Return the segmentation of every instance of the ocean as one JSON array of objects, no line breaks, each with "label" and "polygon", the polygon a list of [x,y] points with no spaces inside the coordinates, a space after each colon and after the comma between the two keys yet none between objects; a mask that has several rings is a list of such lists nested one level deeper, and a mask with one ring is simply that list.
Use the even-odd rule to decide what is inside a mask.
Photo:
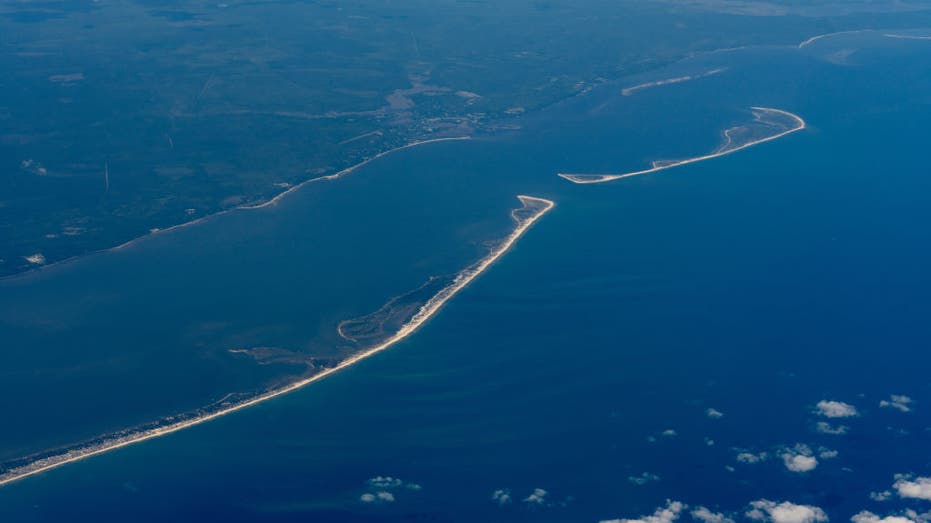
[{"label": "ocean", "polygon": [[[929,324],[931,188],[924,152],[931,109],[928,43],[866,34],[840,35],[800,49],[759,48],[702,55],[642,77],[605,85],[536,114],[514,119],[520,129],[415,147],[387,155],[338,180],[309,184],[271,207],[236,211],[120,249],[0,282],[1,336],[18,350],[3,354],[1,454],[6,460],[199,407],[230,392],[254,390],[301,370],[290,360],[259,363],[227,355],[232,348],[265,346],[328,355],[337,321],[366,314],[435,276],[454,273],[484,253],[487,240],[504,236],[518,193],[548,198],[557,204],[495,264],[415,333],[390,349],[296,392],[189,429],[73,463],[0,487],[0,520],[55,521],[79,518],[101,521],[595,521],[646,516],[672,499],[741,519],[754,500],[786,501],[819,507],[835,522],[867,509],[884,515],[906,508],[928,510],[927,500],[869,497],[892,488],[895,474],[929,475]],[[556,172],[624,172],[648,167],[650,161],[703,155],[719,145],[722,129],[747,122],[753,105],[784,109],[805,118],[808,129],[719,158],[604,184],[573,185]],[[715,69],[724,73],[621,95],[621,88]],[[857,408],[858,416],[828,419],[817,412],[818,401],[842,401]],[[784,456],[817,457],[818,467],[804,473],[788,470]],[[909,412],[881,406],[892,394],[910,397]],[[844,434],[819,433],[818,422],[847,427]]]}]

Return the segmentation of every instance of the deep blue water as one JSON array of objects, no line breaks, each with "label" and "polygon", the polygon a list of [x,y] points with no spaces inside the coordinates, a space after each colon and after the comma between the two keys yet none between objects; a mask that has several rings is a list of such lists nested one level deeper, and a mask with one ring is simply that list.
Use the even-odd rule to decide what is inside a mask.
[{"label": "deep blue water", "polygon": [[[42,438],[70,441],[131,418],[183,404],[192,389],[203,398],[254,374],[220,374],[209,387],[193,369],[178,368],[191,354],[164,355],[182,327],[209,319],[238,325],[235,336],[290,343],[318,339],[337,318],[368,312],[436,271],[449,272],[480,253],[480,240],[503,230],[515,193],[552,197],[558,204],[501,261],[455,298],[423,329],[390,350],[299,392],[186,431],[63,467],[0,489],[2,521],[126,521],[591,521],[648,514],[669,499],[740,515],[751,501],[763,498],[818,506],[839,522],[866,508],[884,514],[905,508],[930,509],[927,500],[872,501],[867,494],[891,488],[894,473],[931,474],[928,370],[931,194],[926,145],[931,112],[931,45],[861,35],[803,53],[786,49],[759,49],[699,58],[678,68],[728,65],[726,74],[622,97],[612,85],[523,120],[519,133],[406,150],[331,185],[302,190],[273,211],[235,213],[112,255],[98,256],[37,277],[38,282],[10,283],[3,306],[39,310],[58,299],[91,316],[61,294],[86,295],[89,282],[112,281],[113,313],[133,324],[107,344],[135,339],[139,325],[152,324],[145,351],[159,372],[176,372],[163,395],[155,372],[135,395],[118,395],[104,419],[68,422],[72,435],[53,432],[62,421],[34,410],[68,394],[64,387],[16,396],[16,408],[35,417],[4,428],[3,447],[11,450]],[[805,117],[810,129],[726,157],[613,183],[578,187],[554,176],[556,171],[625,171],[659,158],[703,153],[716,146],[719,130],[745,117],[748,104],[785,108]],[[736,462],[739,451],[777,453],[798,443],[839,451],[804,475],[788,471],[777,457],[752,466]],[[850,426],[848,435],[816,434],[814,404],[829,398],[858,406],[860,417],[828,421]],[[361,503],[375,476],[393,476],[422,489],[392,488],[394,503]],[[916,401],[909,414],[878,407],[891,394],[906,394]],[[860,49],[845,66],[819,59],[850,46]],[[508,489],[514,501],[501,507],[490,499],[497,489]],[[4,397],[30,378],[9,372]],[[547,491],[543,504],[522,502],[537,487]],[[640,486],[627,479],[645,472],[661,478]],[[119,355],[118,345],[105,346],[87,349]],[[719,420],[706,417],[708,407],[725,413]],[[148,397],[141,415],[132,405]]]}]

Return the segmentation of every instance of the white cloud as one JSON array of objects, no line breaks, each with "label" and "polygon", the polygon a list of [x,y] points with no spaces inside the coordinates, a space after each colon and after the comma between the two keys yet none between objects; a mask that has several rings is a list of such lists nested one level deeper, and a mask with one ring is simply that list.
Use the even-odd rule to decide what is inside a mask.
[{"label": "white cloud", "polygon": [[822,509],[814,506],[806,505],[800,505],[789,502],[785,502],[777,503],[773,501],[763,499],[750,503],[751,509],[746,512],[747,517],[755,520],[774,523],[809,523],[824,522],[828,521],[828,517]]},{"label": "white cloud", "polygon": [[495,502],[501,505],[509,504],[512,500],[511,495],[509,489],[500,489],[493,492],[491,499]]},{"label": "white cloud", "polygon": [[705,413],[707,417],[714,419],[718,419],[724,416],[724,414],[720,411],[716,409],[712,408],[708,408]]},{"label": "white cloud", "polygon": [[911,509],[907,509],[903,511],[905,517],[918,523],[927,523],[931,522],[931,512],[918,513]]},{"label": "white cloud", "polygon": [[657,475],[647,472],[645,472],[638,476],[629,476],[628,479],[631,483],[638,485],[644,485],[650,482],[660,481],[661,478]]},{"label": "white cloud", "polygon": [[820,447],[818,457],[825,459],[831,459],[836,458],[839,454],[837,450],[834,450],[823,447]]},{"label": "white cloud", "polygon": [[704,441],[707,446],[711,446],[715,445],[715,440],[712,439],[705,436]]},{"label": "white cloud", "polygon": [[881,517],[869,511],[862,511],[850,518],[853,523],[915,523],[921,520],[919,515],[913,511],[906,511],[905,515],[901,516],[891,516]]},{"label": "white cloud", "polygon": [[658,508],[652,515],[643,516],[636,519],[622,519],[602,520],[601,523],[671,523],[679,518],[680,514],[687,506],[680,502],[667,500],[666,506]]},{"label": "white cloud", "polygon": [[910,412],[911,409],[910,404],[914,402],[910,397],[903,395],[891,395],[889,400],[884,400],[880,401],[880,407],[897,409],[902,412]]},{"label": "white cloud", "polygon": [[721,513],[716,513],[703,506],[700,506],[691,512],[692,517],[696,520],[700,521],[703,523],[734,523],[734,520]]},{"label": "white cloud", "polygon": [[673,429],[665,429],[661,434],[662,436],[667,437],[674,437],[678,435],[676,431]]},{"label": "white cloud", "polygon": [[795,455],[788,453],[782,454],[782,456],[787,469],[793,472],[807,472],[816,468],[818,464],[817,458],[811,456]]},{"label": "white cloud", "polygon": [[762,452],[758,454],[755,454],[747,452],[741,452],[736,456],[737,461],[741,463],[751,464],[755,464],[765,460],[769,457],[766,452]]},{"label": "white cloud", "polygon": [[544,503],[549,492],[541,488],[535,488],[531,494],[527,497],[522,500],[526,503],[540,505]]},{"label": "white cloud", "polygon": [[46,263],[46,257],[41,253],[35,253],[35,254],[28,256],[23,257],[26,261],[34,265],[41,265]]},{"label": "white cloud", "polygon": [[375,488],[384,489],[395,488],[399,487],[403,485],[403,481],[397,478],[389,476],[377,476],[368,480],[367,479],[367,484]]},{"label": "white cloud", "polygon": [[379,491],[374,494],[370,493],[366,493],[360,496],[360,501],[367,503],[390,503],[395,501],[394,495],[389,492]]},{"label": "white cloud", "polygon": [[831,400],[821,400],[816,405],[816,412],[822,416],[829,418],[839,418],[854,417],[860,415],[854,406],[844,402]]},{"label": "white cloud", "polygon": [[896,475],[893,487],[901,498],[910,498],[926,500],[931,500],[931,477],[915,477],[908,475]]},{"label": "white cloud", "polygon": [[907,509],[890,516],[881,517],[867,510],[861,511],[849,519],[854,523],[928,523],[931,519],[931,512],[927,512],[920,514],[916,511],[911,509]]},{"label": "white cloud", "polygon": [[49,173],[48,172],[47,169],[43,167],[40,163],[32,159],[21,161],[21,168],[30,172],[37,175],[43,176]]},{"label": "white cloud", "polygon": [[849,427],[844,425],[833,426],[829,423],[824,421],[820,421],[816,423],[815,429],[818,433],[834,435],[841,435],[845,434],[849,431]]},{"label": "white cloud", "polygon": [[785,467],[790,471],[799,473],[806,472],[813,470],[818,466],[818,460],[812,454],[811,449],[807,446],[802,444],[798,444],[793,448],[787,449],[781,454]]},{"label": "white cloud", "polygon": [[373,489],[377,489],[374,493],[370,492],[362,494],[359,499],[364,503],[391,503],[395,501],[395,495],[389,490],[405,487],[410,490],[417,491],[422,489],[421,485],[414,483],[409,483],[405,484],[401,479],[389,476],[377,476],[367,480],[366,484]]},{"label": "white cloud", "polygon": [[892,492],[888,490],[878,492],[870,492],[869,496],[871,500],[878,501],[885,501],[891,498]]}]

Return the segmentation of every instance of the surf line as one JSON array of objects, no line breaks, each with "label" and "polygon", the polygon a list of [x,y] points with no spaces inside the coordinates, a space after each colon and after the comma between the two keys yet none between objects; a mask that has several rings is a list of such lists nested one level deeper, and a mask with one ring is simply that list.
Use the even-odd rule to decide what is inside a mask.
[{"label": "surf line", "polygon": [[652,173],[688,164],[695,163],[727,155],[758,144],[774,140],[806,128],[807,124],[801,117],[792,113],[777,109],[761,107],[751,107],[754,112],[756,122],[762,120],[761,114],[776,114],[789,117],[794,121],[794,126],[786,130],[773,135],[748,142],[735,147],[728,148],[731,137],[729,133],[730,129],[724,131],[729,143],[722,149],[707,155],[669,162],[664,162],[659,166],[657,161],[652,168],[643,170],[619,174],[580,174],[558,173],[558,176],[577,184],[588,184],[601,183],[619,179]]},{"label": "surf line", "polygon": [[215,212],[193,220],[162,228],[153,229],[147,233],[114,246],[63,259],[4,277],[0,277],[0,281],[10,280],[48,270],[63,264],[72,263],[87,257],[108,252],[124,250],[150,237],[193,226],[235,211],[258,209],[277,204],[286,196],[306,185],[323,181],[329,181],[341,178],[374,161],[385,156],[402,150],[433,143],[441,142],[470,140],[472,136],[461,136],[437,138],[416,141],[391,149],[379,153],[369,158],[333,174],[309,179],[291,187],[280,193],[270,200],[259,204],[246,204]]},{"label": "surf line", "polygon": [[797,49],[801,49],[819,40],[826,38],[835,36],[867,32],[872,31],[868,29],[862,29],[860,30],[852,30],[828,33],[817,35],[809,38],[803,41],[797,45]]},{"label": "surf line", "polygon": [[[71,463],[186,429],[259,404],[298,390],[338,372],[389,348],[412,334],[439,311],[444,304],[472,282],[507,252],[530,227],[556,205],[553,201],[531,196],[517,195],[523,207],[512,210],[511,215],[516,225],[509,235],[500,243],[491,249],[487,255],[459,272],[452,281],[433,296],[391,337],[377,345],[364,350],[319,373],[266,392],[236,404],[193,418],[125,435],[84,448],[72,450],[59,455],[49,456],[10,470],[0,476],[0,486],[5,485]],[[530,211],[525,216],[521,211]]]}]

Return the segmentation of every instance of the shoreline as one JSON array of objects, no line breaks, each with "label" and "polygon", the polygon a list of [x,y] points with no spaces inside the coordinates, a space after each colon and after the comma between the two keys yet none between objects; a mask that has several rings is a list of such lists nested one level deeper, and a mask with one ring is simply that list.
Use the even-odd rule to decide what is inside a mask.
[{"label": "shoreline", "polygon": [[190,221],[180,223],[163,228],[159,228],[111,247],[91,251],[32,268],[21,272],[0,277],[0,283],[6,282],[37,275],[47,270],[78,261],[92,256],[125,249],[141,241],[157,235],[196,225],[206,221],[235,211],[259,209],[277,203],[287,195],[306,185],[317,182],[334,180],[342,177],[376,160],[392,153],[406,149],[437,142],[472,140],[471,135],[437,138],[416,141],[391,149],[384,151],[358,163],[332,174],[309,179],[288,188],[267,201],[256,204],[245,204],[230,208],[221,210],[202,216]]},{"label": "shoreline", "polygon": [[622,96],[631,96],[638,91],[695,80],[697,80],[716,75],[727,71],[728,67],[720,67],[707,71],[691,75],[687,75],[643,83],[624,88],[620,91]]},{"label": "shoreline", "polygon": [[[42,272],[47,269],[98,254],[127,247],[136,242],[152,235],[170,231],[177,228],[194,225],[204,220],[240,209],[261,208],[272,200],[258,204],[248,204],[214,212],[196,219],[153,231],[133,238],[115,246],[86,252],[19,272],[0,277],[0,283]],[[766,48],[791,48],[802,49],[821,39],[839,35],[869,32],[881,32],[881,29],[854,29],[821,34],[810,37],[798,44],[756,44],[691,52],[658,70],[665,69],[700,56],[751,49]],[[472,139],[472,136],[462,136],[439,138],[417,141],[385,151],[335,174],[309,179],[289,188],[275,196],[272,201],[295,188],[321,179],[334,177],[344,171],[350,171],[384,155],[403,149],[434,142]],[[931,39],[931,36],[915,36],[895,34],[881,34],[887,38],[926,40]],[[641,87],[647,88],[647,84],[633,86],[635,93]],[[667,85],[661,81],[658,85]],[[632,88],[622,88],[623,91]],[[685,81],[678,78],[671,79]],[[689,79],[697,79],[703,76]]]},{"label": "shoreline", "polygon": [[797,45],[797,49],[801,49],[821,39],[840,35],[851,34],[874,31],[876,31],[872,29],[857,29],[853,30],[849,30],[827,33],[822,34],[811,37],[803,41]]},{"label": "shoreline", "polygon": [[[725,156],[752,146],[778,139],[789,134],[805,129],[807,125],[803,119],[794,113],[778,109],[753,106],[752,110],[765,113],[775,113],[792,118],[796,123],[795,127],[770,136],[749,142],[733,148],[696,157],[671,162],[656,166],[654,161],[654,167],[642,170],[618,174],[592,174],[570,173],[557,173],[558,176],[577,184],[589,184],[602,183],[619,179],[652,173],[680,166]],[[755,113],[755,120],[760,120],[759,114]],[[730,136],[726,133],[731,129],[726,129],[725,135],[729,140]]]},{"label": "shoreline", "polygon": [[898,39],[911,40],[931,40],[931,36],[915,35],[891,34],[882,34],[886,38]]},{"label": "shoreline", "polygon": [[[555,206],[554,201],[530,196],[517,195],[523,207],[510,211],[516,224],[513,230],[485,256],[459,272],[450,284],[444,287],[433,296],[406,322],[388,339],[345,359],[335,366],[232,405],[185,420],[133,433],[83,448],[67,450],[58,455],[48,456],[0,474],[0,487],[5,485],[75,462],[186,429],[259,404],[298,390],[338,372],[389,348],[414,333],[440,310],[444,304],[466,287],[509,250],[530,227]],[[529,216],[521,217],[520,212],[530,210]],[[346,169],[343,174],[351,171]]]},{"label": "shoreline", "polygon": [[377,154],[369,158],[335,173],[307,180],[289,188],[267,201],[259,204],[244,205],[234,208],[248,210],[259,209],[274,205],[289,194],[309,184],[321,181],[327,181],[339,179],[368,164],[387,155],[403,150],[432,143],[451,141],[458,141],[471,140],[472,136],[458,136],[415,141]]}]

